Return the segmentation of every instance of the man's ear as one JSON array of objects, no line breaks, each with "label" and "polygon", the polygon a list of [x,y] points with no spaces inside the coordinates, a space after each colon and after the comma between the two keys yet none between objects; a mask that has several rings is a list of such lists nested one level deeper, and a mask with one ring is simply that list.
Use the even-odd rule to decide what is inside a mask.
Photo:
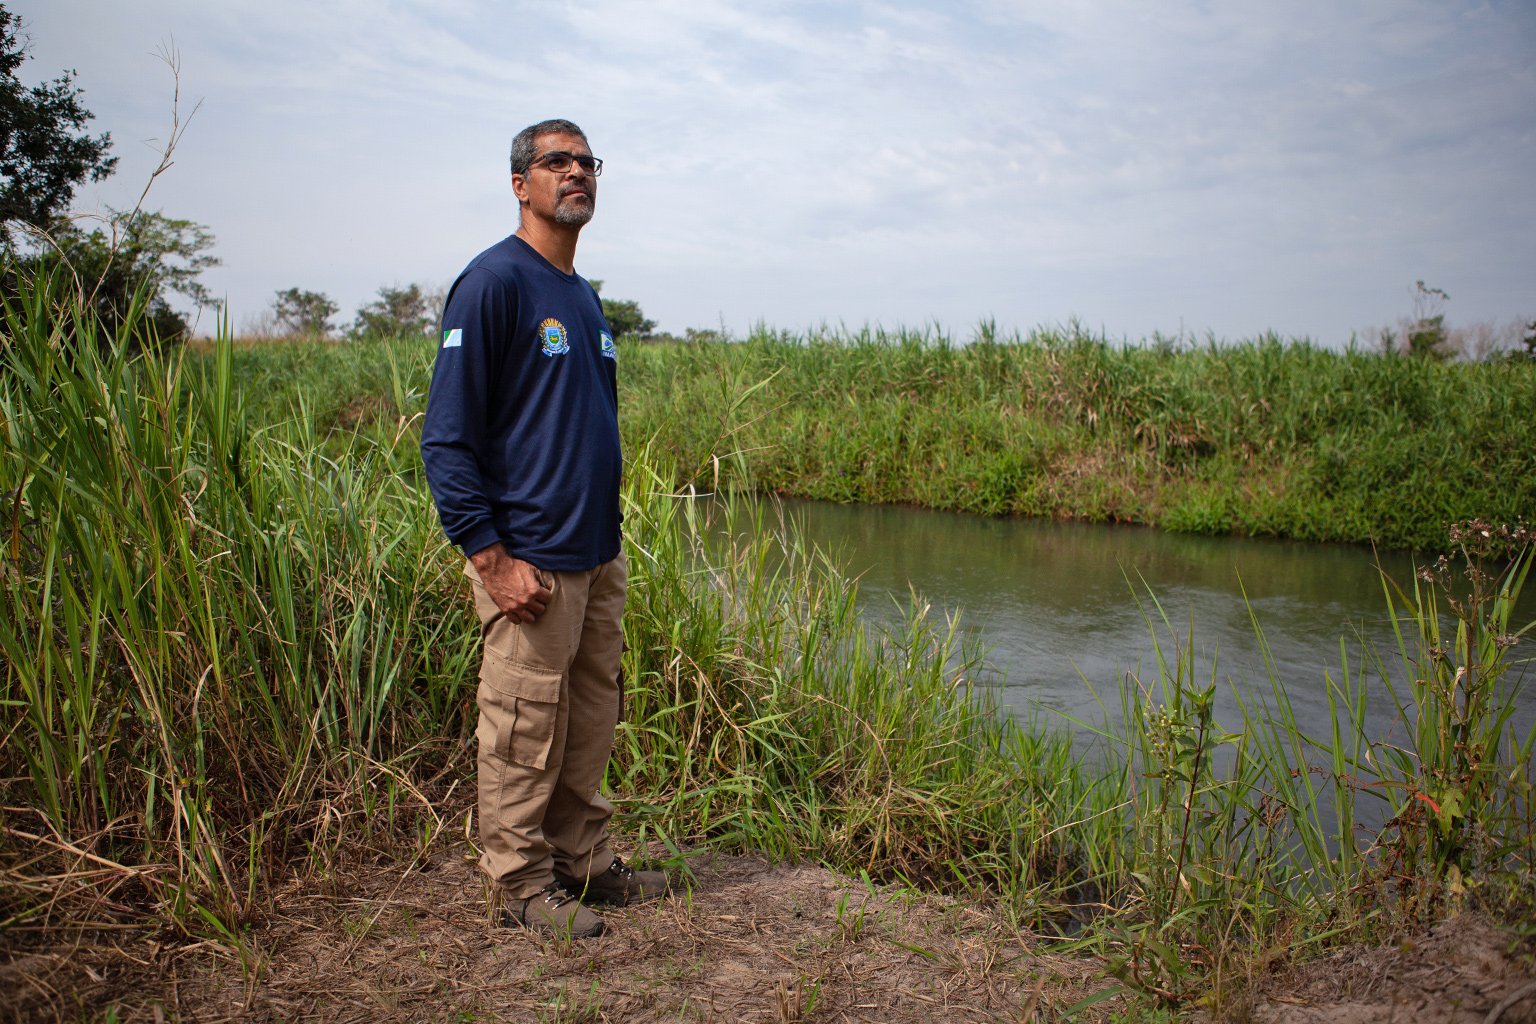
[{"label": "man's ear", "polygon": [[511,177],[512,190],[516,199],[522,204],[527,202],[527,186],[525,176],[513,173]]}]

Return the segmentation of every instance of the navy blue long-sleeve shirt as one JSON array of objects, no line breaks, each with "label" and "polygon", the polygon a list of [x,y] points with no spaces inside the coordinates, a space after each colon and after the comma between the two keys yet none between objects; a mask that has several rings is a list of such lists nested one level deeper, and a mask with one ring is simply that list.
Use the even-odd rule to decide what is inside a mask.
[{"label": "navy blue long-sleeve shirt", "polygon": [[514,234],[481,253],[461,273],[448,295],[420,445],[428,482],[447,536],[468,555],[499,542],[513,555],[549,571],[585,571],[615,558],[620,548],[619,492],[622,464],[617,417],[616,350],[596,292],[583,277],[561,272]]}]

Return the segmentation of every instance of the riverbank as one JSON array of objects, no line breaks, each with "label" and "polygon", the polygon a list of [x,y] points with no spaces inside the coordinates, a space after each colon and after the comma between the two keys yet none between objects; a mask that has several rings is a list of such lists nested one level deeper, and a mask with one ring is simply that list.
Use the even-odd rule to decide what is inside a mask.
[{"label": "riverbank", "polygon": [[1120,345],[1072,331],[1040,331],[1005,338],[986,327],[964,345],[939,332],[867,329],[816,334],[758,331],[742,342],[631,344],[623,349],[624,420],[631,443],[648,438],[674,454],[688,481],[706,488],[736,487],[835,502],[906,504],[983,514],[1148,524],[1177,532],[1257,535],[1435,551],[1443,544],[1447,523],[1476,516],[1505,523],[1536,514],[1536,360],[1445,363],[1323,348],[1271,338],[1241,343]]},{"label": "riverbank", "polygon": [[[959,621],[914,603],[898,628],[868,630],[853,610],[856,588],[827,557],[744,501],[705,506],[676,493],[676,453],[655,444],[632,447],[623,501],[632,590],[626,617],[626,709],[607,783],[624,802],[626,841],[674,861],[695,850],[822,865],[869,884],[996,908],[1016,930],[1051,936],[1057,954],[1083,957],[1136,1008],[1195,1007],[1232,978],[1352,942],[1381,942],[1472,908],[1513,929],[1529,918],[1536,837],[1530,793],[1531,746],[1503,718],[1515,675],[1507,607],[1530,557],[1458,614],[1468,643],[1442,644],[1435,579],[1401,596],[1402,652],[1376,652],[1415,709],[1415,734],[1388,748],[1355,728],[1353,678],[1338,681],[1339,731],[1314,746],[1298,732],[1281,684],[1230,733],[1215,726],[1211,688],[1175,650],[1160,651],[1156,671],[1120,694],[1122,727],[1100,726],[1098,757],[1079,758],[1068,735],[998,716]],[[422,485],[415,432],[432,351],[424,345],[250,348],[135,358],[94,345],[90,320],[38,321],[7,315],[0,478],[8,540],[0,646],[14,722],[0,743],[5,827],[0,839],[7,954],[18,960],[64,930],[153,931],[179,946],[212,943],[259,960],[261,936],[293,878],[324,884],[349,864],[430,862],[474,832],[468,817],[445,817],[471,774],[475,633],[458,556],[444,542]],[[1492,566],[1497,546],[1529,552],[1529,536],[1470,527],[1454,539],[1461,559]],[[1355,799],[1392,799],[1391,825],[1367,834],[1356,830]]]}]

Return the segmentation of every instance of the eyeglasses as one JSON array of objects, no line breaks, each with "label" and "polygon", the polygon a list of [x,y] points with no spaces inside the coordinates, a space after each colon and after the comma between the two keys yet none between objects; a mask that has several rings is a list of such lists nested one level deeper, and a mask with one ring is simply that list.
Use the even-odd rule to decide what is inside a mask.
[{"label": "eyeglasses", "polygon": [[578,155],[563,151],[552,151],[543,154],[531,161],[530,166],[542,165],[555,173],[567,173],[574,164],[579,165],[584,172],[593,176],[601,176],[603,161],[590,155]]}]

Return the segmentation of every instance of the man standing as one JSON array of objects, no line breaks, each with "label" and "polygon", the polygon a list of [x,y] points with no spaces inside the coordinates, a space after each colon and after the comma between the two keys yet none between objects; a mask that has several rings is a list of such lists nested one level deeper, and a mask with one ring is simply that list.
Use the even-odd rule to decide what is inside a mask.
[{"label": "man standing", "polygon": [[602,162],[593,157],[583,131],[570,121],[550,119],[518,132],[511,149],[511,184],[521,212],[518,231],[473,259],[449,290],[420,448],[428,480],[445,532],[466,554],[484,644],[478,692],[478,790],[482,867],[500,894],[498,921],[576,937],[600,934],[604,921],[581,903],[620,904],[661,896],[668,884],[662,872],[634,871],[615,855],[605,829],[614,807],[597,791],[611,750],[621,699],[619,676],[626,569],[620,538],[621,453],[617,419],[616,348],[596,293],[573,269],[578,234],[593,215]]}]

